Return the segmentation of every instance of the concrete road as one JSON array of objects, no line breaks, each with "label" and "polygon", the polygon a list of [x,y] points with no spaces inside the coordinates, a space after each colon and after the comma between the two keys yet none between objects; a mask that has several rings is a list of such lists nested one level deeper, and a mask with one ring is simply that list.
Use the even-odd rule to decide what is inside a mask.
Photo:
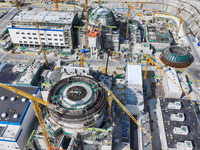
[{"label": "concrete road", "polygon": [[18,8],[14,7],[10,9],[7,14],[3,16],[0,20],[0,34],[4,32],[7,27],[7,23],[8,25],[10,23],[10,19],[13,17],[16,12],[17,14],[17,9]]}]

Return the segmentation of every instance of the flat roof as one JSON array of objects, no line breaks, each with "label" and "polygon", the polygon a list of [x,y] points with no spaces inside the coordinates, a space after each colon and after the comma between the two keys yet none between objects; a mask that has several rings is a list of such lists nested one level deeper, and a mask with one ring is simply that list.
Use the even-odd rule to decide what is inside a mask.
[{"label": "flat roof", "polygon": [[21,11],[14,16],[11,21],[33,21],[55,23],[68,24],[72,24],[74,18],[76,14],[72,12],[61,12],[53,11],[49,11],[39,8],[34,8],[31,10],[25,10]]},{"label": "flat roof", "polygon": [[[22,98],[24,98],[24,97],[14,93],[8,90],[1,87],[0,88],[0,124],[7,124],[20,125],[23,120],[24,116],[26,112],[29,107],[30,103],[28,99],[27,98],[26,102],[22,102]],[[20,86],[8,85],[13,87],[28,93],[30,94],[34,94],[36,92],[37,88],[38,87],[28,86]],[[14,113],[15,114],[18,114],[18,118],[13,118]],[[15,101],[11,101],[11,97],[15,97],[16,99]],[[5,100],[1,100],[1,97],[4,96],[7,98]],[[6,113],[7,115],[5,118],[3,117],[2,116],[3,113]],[[18,95],[18,99],[17,97]]]},{"label": "flat roof", "polygon": [[[193,150],[199,150],[200,148],[200,128],[199,123],[197,119],[196,114],[190,100],[169,99],[168,99],[164,99],[166,100],[160,100],[161,109],[163,118],[165,131],[167,142],[168,148],[175,148],[175,145],[178,143],[176,142],[192,141],[193,146]],[[173,134],[173,128],[176,127],[180,127],[182,126],[187,126],[189,130],[189,131],[188,135],[183,135]],[[183,122],[179,121],[171,121],[170,116],[173,112],[175,114],[180,113],[184,113],[185,119]],[[174,102],[176,101],[181,102],[182,107],[180,110],[174,109],[168,109],[168,103],[170,102]],[[172,134],[172,139],[171,137]]]},{"label": "flat roof", "polygon": [[2,64],[4,63],[0,64],[0,83],[10,83],[10,84],[17,80],[19,77],[21,73],[22,72],[18,71],[13,72],[13,68],[16,66],[12,64]]},{"label": "flat roof", "polygon": [[132,84],[137,85],[142,85],[142,76],[141,65],[127,65],[126,70],[126,80],[129,86],[130,85]]},{"label": "flat roof", "polygon": [[[164,70],[167,75],[169,76],[180,86],[179,80],[175,69],[174,68],[168,69],[170,68],[165,68]],[[182,92],[172,81],[165,76],[167,82],[168,88],[170,92]]]}]

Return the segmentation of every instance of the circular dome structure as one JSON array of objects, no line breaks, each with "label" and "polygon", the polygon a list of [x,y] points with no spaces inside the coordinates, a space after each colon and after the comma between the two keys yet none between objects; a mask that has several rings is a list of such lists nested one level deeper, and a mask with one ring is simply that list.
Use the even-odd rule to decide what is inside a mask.
[{"label": "circular dome structure", "polygon": [[101,7],[98,7],[92,10],[89,14],[89,24],[93,26],[109,26],[114,25],[115,21],[115,18],[113,13],[111,9],[100,6]]},{"label": "circular dome structure", "polygon": [[61,108],[63,108],[63,112],[64,112],[62,115],[54,110],[50,109],[49,108],[49,112],[51,115],[51,120],[55,123],[59,125],[67,132],[73,133],[74,131],[79,132],[81,132],[83,127],[86,126],[93,124],[96,120],[97,119],[99,125],[102,122],[106,106],[105,93],[103,88],[92,78],[84,76],[72,76],[64,79],[55,84],[53,87],[50,91],[48,96],[48,100],[49,102],[59,106]]},{"label": "circular dome structure", "polygon": [[160,56],[160,60],[166,65],[171,67],[180,68],[184,68],[189,66],[191,62],[188,50],[185,49],[185,48],[178,46],[172,46],[165,48]]}]

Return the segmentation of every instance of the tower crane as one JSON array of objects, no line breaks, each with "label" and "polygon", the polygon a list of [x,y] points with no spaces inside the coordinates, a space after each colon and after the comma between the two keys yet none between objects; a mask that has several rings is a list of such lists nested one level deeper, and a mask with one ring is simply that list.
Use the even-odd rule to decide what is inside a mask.
[{"label": "tower crane", "polygon": [[179,26],[177,30],[177,34],[178,34],[181,26],[184,21],[184,20],[180,14],[175,6],[172,7],[176,10],[176,11],[179,17],[180,17],[180,21]]},{"label": "tower crane", "polygon": [[89,36],[88,23],[88,0],[85,0],[84,8],[85,10],[85,17],[86,23],[85,24],[86,36],[85,41],[86,49],[89,49]]},{"label": "tower crane", "polygon": [[30,23],[35,24],[38,34],[38,38],[40,42],[41,50],[42,51],[45,62],[45,64],[48,68],[48,63],[46,55],[46,50],[44,50],[41,39],[39,29],[38,23],[45,23],[45,22],[31,21],[4,21],[10,23],[10,22],[15,23]]},{"label": "tower crane", "polygon": [[43,49],[43,45],[41,39],[39,29],[38,22],[35,23],[37,29],[39,41],[40,41],[41,51],[42,51],[45,62],[46,67],[50,67],[48,65],[48,62],[46,56],[46,50]]},{"label": "tower crane", "polygon": [[1,87],[13,92],[14,93],[18,94],[31,100],[32,100],[33,104],[33,109],[34,107],[35,114],[37,117],[43,133],[46,143],[48,147],[48,149],[51,145],[47,130],[45,126],[45,125],[42,115],[41,108],[40,110],[39,104],[41,104],[51,109],[58,111],[59,113],[63,114],[63,110],[59,108],[59,107],[48,102],[43,100],[43,99],[38,98],[30,94],[20,90],[13,87],[8,86],[4,84],[0,83],[0,87]]},{"label": "tower crane", "polygon": [[127,26],[126,34],[126,38],[128,38],[128,36],[129,32],[128,34],[129,28],[129,17],[131,16],[130,12],[131,14],[130,8],[132,8],[140,17],[145,18],[141,13],[142,12],[138,12],[130,3],[126,2],[125,2],[128,6],[128,13]]},{"label": "tower crane", "polygon": [[152,11],[153,12],[153,16],[152,20],[156,19],[155,18],[155,13],[158,12],[159,12],[159,11],[148,9],[142,9],[145,10]]},{"label": "tower crane", "polygon": [[147,132],[146,130],[133,116],[127,109],[120,101],[119,99],[118,101],[118,99],[106,85],[102,82],[100,82],[100,84],[110,95],[118,104],[123,110],[125,112],[126,112],[129,117],[136,123],[147,136],[151,139],[153,137],[149,134],[148,130]]},{"label": "tower crane", "polygon": [[[55,5],[57,13],[59,11],[58,4],[58,0],[56,0],[55,1]],[[73,0],[73,8],[74,14],[76,12],[75,5],[75,0]],[[69,1],[67,0],[59,0],[60,1]]]},{"label": "tower crane", "polygon": [[149,62],[149,60],[147,60],[146,65],[144,77],[143,83],[143,87],[144,89],[146,78],[147,78],[147,74]]},{"label": "tower crane", "polygon": [[[152,58],[143,52],[142,53],[148,60],[150,62],[156,66],[158,70],[160,70],[170,81],[171,79],[171,82],[175,84],[188,98],[192,98],[191,97],[188,93],[183,90],[181,86],[176,83],[164,70],[154,61],[153,60]],[[146,66],[145,73],[146,75],[147,73],[147,68]],[[146,81],[146,78],[145,79]]]}]

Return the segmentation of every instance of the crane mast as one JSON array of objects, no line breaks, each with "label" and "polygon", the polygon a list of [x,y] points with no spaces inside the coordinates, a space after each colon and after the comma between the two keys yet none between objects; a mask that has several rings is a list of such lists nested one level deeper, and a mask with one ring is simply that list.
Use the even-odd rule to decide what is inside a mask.
[{"label": "crane mast", "polygon": [[110,95],[117,103],[123,110],[125,112],[126,112],[129,117],[138,125],[147,136],[151,139],[153,137],[149,134],[148,130],[147,132],[146,130],[133,116],[127,109],[120,101],[119,99],[118,101],[118,99],[106,85],[102,82],[100,82],[100,84]]}]

